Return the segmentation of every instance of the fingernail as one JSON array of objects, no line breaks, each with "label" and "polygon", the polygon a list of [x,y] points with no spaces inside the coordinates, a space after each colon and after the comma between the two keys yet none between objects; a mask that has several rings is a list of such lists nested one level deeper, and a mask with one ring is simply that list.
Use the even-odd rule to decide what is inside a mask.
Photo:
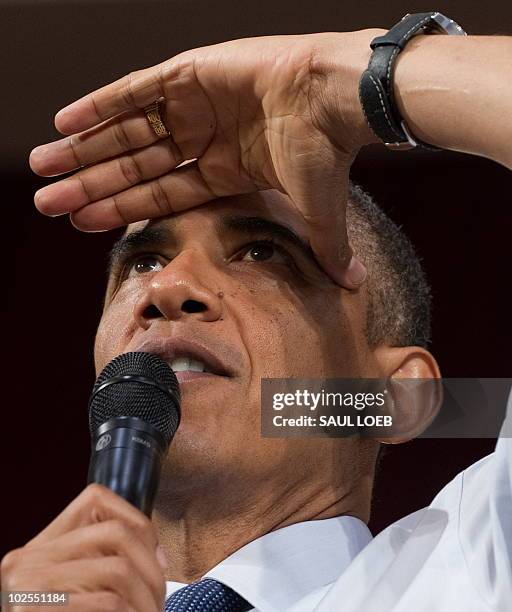
[{"label": "fingernail", "polygon": [[367,276],[367,269],[357,257],[352,256],[351,260],[349,264],[346,272],[347,278],[354,286],[358,286],[362,284],[365,280]]},{"label": "fingernail", "polygon": [[164,572],[167,568],[167,562],[165,554],[163,548],[159,545],[157,545],[156,550],[156,556],[159,563],[161,567]]}]

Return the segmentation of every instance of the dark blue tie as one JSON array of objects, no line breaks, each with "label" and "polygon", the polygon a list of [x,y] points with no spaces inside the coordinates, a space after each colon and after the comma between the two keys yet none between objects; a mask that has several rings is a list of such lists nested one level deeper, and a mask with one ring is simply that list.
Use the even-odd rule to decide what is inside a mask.
[{"label": "dark blue tie", "polygon": [[229,587],[215,580],[208,578],[204,579],[186,586],[171,594],[166,601],[165,606],[165,612],[246,612],[254,607]]}]

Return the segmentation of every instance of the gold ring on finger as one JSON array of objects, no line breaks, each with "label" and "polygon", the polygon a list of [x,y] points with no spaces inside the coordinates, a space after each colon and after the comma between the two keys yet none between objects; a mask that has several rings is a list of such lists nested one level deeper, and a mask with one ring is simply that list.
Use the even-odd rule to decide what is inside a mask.
[{"label": "gold ring on finger", "polygon": [[160,103],[162,99],[158,99],[143,109],[145,113],[147,119],[150,125],[158,138],[166,138],[170,136],[170,133],[163,122],[160,113]]}]

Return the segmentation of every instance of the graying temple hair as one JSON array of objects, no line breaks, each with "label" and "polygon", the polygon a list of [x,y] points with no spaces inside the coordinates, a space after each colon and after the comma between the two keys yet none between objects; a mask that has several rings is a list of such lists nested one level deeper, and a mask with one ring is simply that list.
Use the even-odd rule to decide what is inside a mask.
[{"label": "graying temple hair", "polygon": [[413,345],[426,347],[430,341],[431,329],[431,292],[420,261],[410,241],[404,233],[380,208],[369,195],[358,186],[351,183],[349,191],[349,201],[347,209],[347,218],[349,239],[354,250],[368,269],[368,283],[369,305],[366,324],[366,335],[371,347],[385,342],[394,346],[408,346]]}]

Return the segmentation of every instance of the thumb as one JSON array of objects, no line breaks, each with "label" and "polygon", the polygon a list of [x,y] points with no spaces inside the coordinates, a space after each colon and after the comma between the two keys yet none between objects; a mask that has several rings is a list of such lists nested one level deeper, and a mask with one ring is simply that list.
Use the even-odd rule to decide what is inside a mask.
[{"label": "thumb", "polygon": [[367,275],[367,270],[360,260],[355,256],[348,240],[346,213],[346,205],[348,197],[348,179],[343,189],[330,190],[330,197],[333,202],[326,202],[323,196],[323,207],[326,212],[316,215],[305,215],[310,231],[310,244],[318,262],[328,275],[338,284],[350,290],[358,288],[364,281]]}]

